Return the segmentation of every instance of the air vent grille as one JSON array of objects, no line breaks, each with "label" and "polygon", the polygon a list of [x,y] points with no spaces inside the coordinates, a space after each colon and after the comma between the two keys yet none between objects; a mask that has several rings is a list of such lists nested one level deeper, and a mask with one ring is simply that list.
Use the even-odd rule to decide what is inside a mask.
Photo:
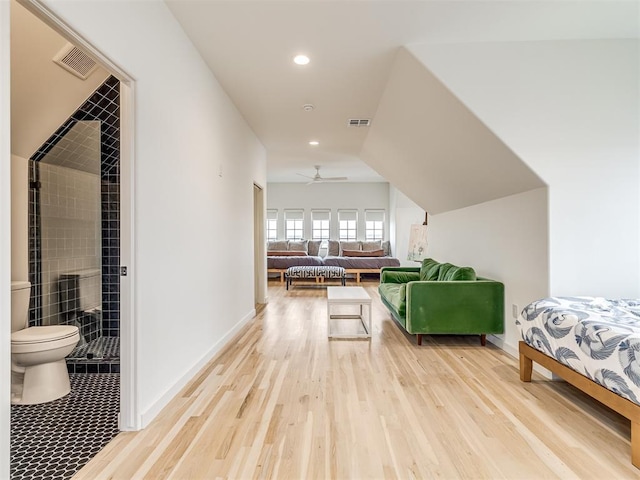
[{"label": "air vent grille", "polygon": [[348,126],[351,127],[366,127],[370,126],[371,119],[349,119],[348,122]]},{"label": "air vent grille", "polygon": [[53,58],[53,61],[74,75],[84,80],[90,75],[97,66],[96,62],[83,52],[83,51],[69,43]]}]

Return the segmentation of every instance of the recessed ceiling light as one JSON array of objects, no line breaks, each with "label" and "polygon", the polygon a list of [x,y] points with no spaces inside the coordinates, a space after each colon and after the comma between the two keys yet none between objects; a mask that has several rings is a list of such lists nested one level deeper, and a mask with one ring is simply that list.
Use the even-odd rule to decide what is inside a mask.
[{"label": "recessed ceiling light", "polygon": [[314,146],[320,145],[319,144],[319,142],[314,140],[315,141],[309,141],[309,145]]},{"label": "recessed ceiling light", "polygon": [[311,111],[315,108],[313,104],[304,104],[302,107],[304,111]]},{"label": "recessed ceiling light", "polygon": [[310,61],[309,57],[308,57],[305,55],[300,54],[300,55],[295,56],[293,60],[297,65],[307,65]]}]

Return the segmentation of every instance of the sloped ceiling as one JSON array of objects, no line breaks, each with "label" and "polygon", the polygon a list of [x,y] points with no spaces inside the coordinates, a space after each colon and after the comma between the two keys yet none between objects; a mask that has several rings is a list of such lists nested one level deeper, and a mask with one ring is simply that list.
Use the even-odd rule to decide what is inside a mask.
[{"label": "sloped ceiling", "polygon": [[28,159],[109,76],[107,71],[99,67],[85,80],[76,77],[51,61],[58,51],[66,45],[66,40],[38,19],[16,2],[11,1],[11,153]]},{"label": "sloped ceiling", "polygon": [[436,214],[477,204],[544,186],[544,182],[493,133],[418,60],[406,48],[399,48],[387,85],[379,103],[376,118],[364,143],[361,153],[362,159],[429,213]]},{"label": "sloped ceiling", "polygon": [[[321,165],[325,175],[371,179],[373,171],[360,160],[359,154],[367,135],[367,129],[346,128],[348,118],[371,118],[374,126],[378,120],[377,106],[383,93],[398,47],[412,45],[506,41],[513,42],[566,39],[626,38],[638,35],[638,1],[608,1],[542,0],[520,1],[486,0],[399,1],[307,0],[164,0],[167,5],[267,150],[268,182],[305,182],[297,173],[313,173],[313,164]],[[306,53],[312,59],[306,67],[295,66],[291,60],[297,53]],[[301,106],[307,102],[317,106],[312,112],[305,112]],[[317,140],[321,145],[309,147],[309,140]]]}]

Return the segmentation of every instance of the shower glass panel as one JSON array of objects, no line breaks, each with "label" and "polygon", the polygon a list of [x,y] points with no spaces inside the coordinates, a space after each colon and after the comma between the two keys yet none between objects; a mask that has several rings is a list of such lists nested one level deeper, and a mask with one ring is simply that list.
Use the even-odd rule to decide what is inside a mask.
[{"label": "shower glass panel", "polygon": [[[101,154],[101,134],[100,121],[77,121],[45,156],[33,165],[37,172],[39,195],[39,240],[41,256],[40,289],[42,325],[68,324],[78,326],[82,335],[77,350],[85,359],[91,346],[101,335],[102,313],[102,259],[101,180],[100,176]],[[100,357],[100,351],[95,351],[90,356]]]}]

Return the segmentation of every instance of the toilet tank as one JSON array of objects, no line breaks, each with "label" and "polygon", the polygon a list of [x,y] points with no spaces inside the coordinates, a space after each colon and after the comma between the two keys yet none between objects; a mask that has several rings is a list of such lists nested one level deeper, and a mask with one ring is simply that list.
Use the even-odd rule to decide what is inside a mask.
[{"label": "toilet tank", "polygon": [[29,306],[31,287],[30,281],[12,281],[11,286],[11,333],[27,328],[28,324]]},{"label": "toilet tank", "polygon": [[101,269],[86,269],[84,270],[70,271],[60,275],[59,279],[60,299],[60,313],[84,311],[90,311],[101,306],[102,300]]}]

